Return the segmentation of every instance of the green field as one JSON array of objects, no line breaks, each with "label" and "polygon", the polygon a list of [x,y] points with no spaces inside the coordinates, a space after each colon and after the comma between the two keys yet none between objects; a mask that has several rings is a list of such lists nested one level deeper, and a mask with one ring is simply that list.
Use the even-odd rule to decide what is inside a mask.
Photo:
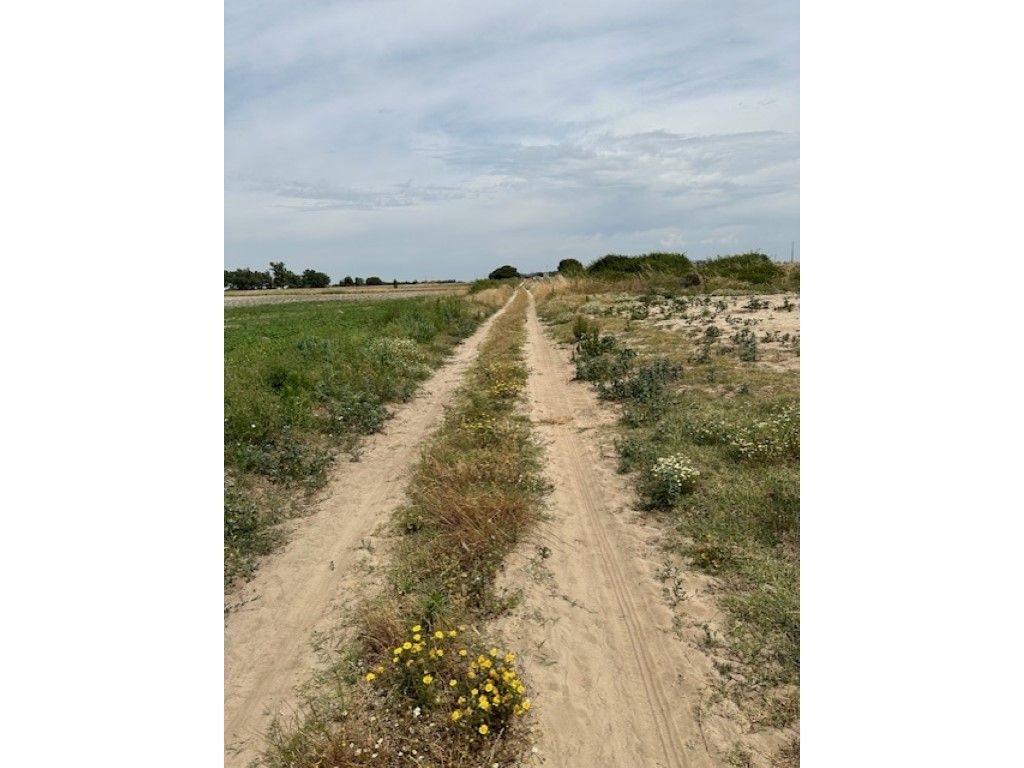
[{"label": "green field", "polygon": [[251,575],[258,557],[271,551],[282,539],[279,523],[305,510],[311,493],[324,484],[328,467],[337,451],[346,451],[357,460],[360,437],[380,430],[388,416],[387,405],[406,400],[457,343],[470,334],[494,307],[452,296],[436,298],[296,303],[225,308],[224,350],[225,406],[224,418],[224,551],[225,585]]}]

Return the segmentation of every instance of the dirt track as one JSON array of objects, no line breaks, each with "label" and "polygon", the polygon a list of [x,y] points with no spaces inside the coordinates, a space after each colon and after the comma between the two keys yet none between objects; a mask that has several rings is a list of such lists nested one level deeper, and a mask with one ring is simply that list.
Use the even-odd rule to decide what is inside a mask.
[{"label": "dirt track", "polygon": [[339,609],[354,602],[367,587],[359,578],[359,548],[402,500],[405,483],[418,457],[421,442],[441,424],[444,410],[499,311],[485,322],[426,383],[421,394],[398,410],[384,432],[369,439],[358,463],[339,461],[324,499],[316,513],[300,521],[288,547],[267,560],[241,595],[232,595],[232,602],[242,604],[227,614],[225,624],[225,765],[244,767],[262,750],[262,735],[274,714],[291,712],[295,686],[303,681],[316,663],[310,642],[314,632],[329,628]]},{"label": "dirt track", "polygon": [[[501,587],[523,591],[522,604],[494,627],[512,648],[518,648],[534,696],[539,756],[544,765],[583,768],[602,766],[685,768],[714,765],[706,744],[722,740],[695,712],[710,664],[707,657],[673,635],[673,615],[654,576],[659,563],[652,543],[658,534],[627,513],[636,500],[627,480],[618,474],[596,431],[616,418],[584,383],[573,381],[568,354],[543,333],[531,294],[527,322],[528,412],[545,449],[547,475],[554,488],[547,507],[551,518],[511,557]],[[360,548],[402,500],[405,482],[418,458],[421,444],[441,423],[444,410],[491,325],[493,317],[457,350],[454,359],[435,374],[420,397],[399,409],[385,433],[370,439],[359,463],[340,462],[318,513],[300,522],[289,547],[266,562],[241,598],[249,601],[227,615],[225,637],[225,761],[227,766],[247,766],[264,745],[261,736],[275,713],[289,713],[296,687],[315,665],[310,638],[336,621],[340,610],[356,601],[372,588],[360,570]],[[687,610],[696,622],[712,617],[713,609],[700,582],[689,582]]]},{"label": "dirt track", "polygon": [[647,530],[622,515],[633,499],[626,480],[615,473],[614,462],[603,453],[592,431],[610,418],[587,385],[573,381],[568,357],[542,332],[532,297],[528,318],[527,358],[531,371],[528,390],[530,415],[545,447],[548,477],[554,487],[549,506],[551,518],[520,552],[519,565],[509,569],[504,587],[524,590],[523,604],[504,624],[503,633],[511,646],[522,650],[526,675],[536,693],[540,752],[549,766],[668,766],[672,768],[712,765],[695,712],[707,663],[673,635],[672,613],[659,593]]}]

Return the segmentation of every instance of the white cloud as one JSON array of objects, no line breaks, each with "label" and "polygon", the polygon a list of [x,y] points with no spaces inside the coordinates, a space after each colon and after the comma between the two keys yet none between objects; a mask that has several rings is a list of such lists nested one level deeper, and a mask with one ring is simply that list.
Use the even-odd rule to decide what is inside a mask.
[{"label": "white cloud", "polygon": [[796,3],[684,3],[598,4],[486,3],[445,4],[376,2],[239,4],[228,0],[226,31],[226,251],[228,265],[259,265],[272,258],[338,275],[369,270],[401,277],[475,276],[489,270],[497,258],[514,259],[524,268],[547,268],[568,254],[587,261],[609,251],[638,252],[674,245],[698,257],[756,246],[781,252],[797,234],[799,161]]}]

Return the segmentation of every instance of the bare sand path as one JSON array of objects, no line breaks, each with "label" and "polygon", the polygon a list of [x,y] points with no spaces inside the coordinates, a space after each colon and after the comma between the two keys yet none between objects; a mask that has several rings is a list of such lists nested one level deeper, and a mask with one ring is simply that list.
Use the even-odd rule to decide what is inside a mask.
[{"label": "bare sand path", "polygon": [[528,321],[527,359],[531,372],[528,388],[532,421],[545,447],[548,477],[554,488],[549,504],[550,518],[520,553],[523,566],[510,566],[505,587],[524,590],[522,606],[498,628],[511,645],[522,650],[525,673],[535,692],[539,750],[546,765],[563,766],[681,767],[711,765],[695,710],[704,677],[703,662],[672,634],[672,613],[661,596],[650,545],[650,530],[619,512],[634,503],[633,494],[589,430],[610,420],[587,385],[573,380],[569,358],[543,333],[531,294]]},{"label": "bare sand path", "polygon": [[244,767],[261,752],[265,730],[275,714],[292,712],[295,686],[303,681],[316,663],[311,643],[312,633],[329,628],[339,611],[361,596],[358,574],[359,547],[403,499],[406,483],[417,460],[423,440],[441,426],[444,409],[478,351],[495,318],[507,309],[508,303],[456,349],[454,356],[425,383],[421,393],[398,409],[383,433],[368,438],[359,463],[339,460],[318,511],[299,522],[289,544],[263,564],[241,595],[232,596],[240,606],[225,616],[225,765]]}]

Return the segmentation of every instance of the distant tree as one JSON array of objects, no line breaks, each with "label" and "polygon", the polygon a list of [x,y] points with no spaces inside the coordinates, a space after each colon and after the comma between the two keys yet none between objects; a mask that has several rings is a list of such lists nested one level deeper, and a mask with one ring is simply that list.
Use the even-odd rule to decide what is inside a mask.
[{"label": "distant tree", "polygon": [[361,286],[365,285],[365,281],[364,279],[360,277],[356,277],[354,280],[354,284],[357,286]]},{"label": "distant tree", "polygon": [[514,266],[508,265],[504,265],[492,271],[489,275],[489,279],[504,279],[521,277],[518,271]]},{"label": "distant tree", "polygon": [[330,277],[325,273],[306,268],[303,273],[300,282],[301,286],[307,288],[324,288],[330,286]]},{"label": "distant tree", "polygon": [[346,286],[353,286],[354,282],[351,276],[345,276],[343,280],[342,280],[340,284]]},{"label": "distant tree", "polygon": [[371,286],[371,285],[376,286],[383,285],[383,282],[381,278],[377,276],[371,276],[366,278],[366,285]]},{"label": "distant tree", "polygon": [[286,268],[283,262],[270,262],[272,274],[272,288],[282,288],[295,287],[301,285],[301,278],[297,275]]},{"label": "distant tree", "polygon": [[576,259],[570,258],[568,259],[564,259],[559,262],[557,271],[561,274],[566,275],[578,274],[583,272],[584,268],[581,262]]},{"label": "distant tree", "polygon": [[398,287],[398,283],[397,279],[393,279],[392,286],[393,284],[393,288],[397,289]]},{"label": "distant tree", "polygon": [[247,268],[235,270],[225,270],[224,275],[224,285],[226,289],[235,290],[248,290],[265,289],[271,287],[271,275],[267,272],[260,272]]}]

